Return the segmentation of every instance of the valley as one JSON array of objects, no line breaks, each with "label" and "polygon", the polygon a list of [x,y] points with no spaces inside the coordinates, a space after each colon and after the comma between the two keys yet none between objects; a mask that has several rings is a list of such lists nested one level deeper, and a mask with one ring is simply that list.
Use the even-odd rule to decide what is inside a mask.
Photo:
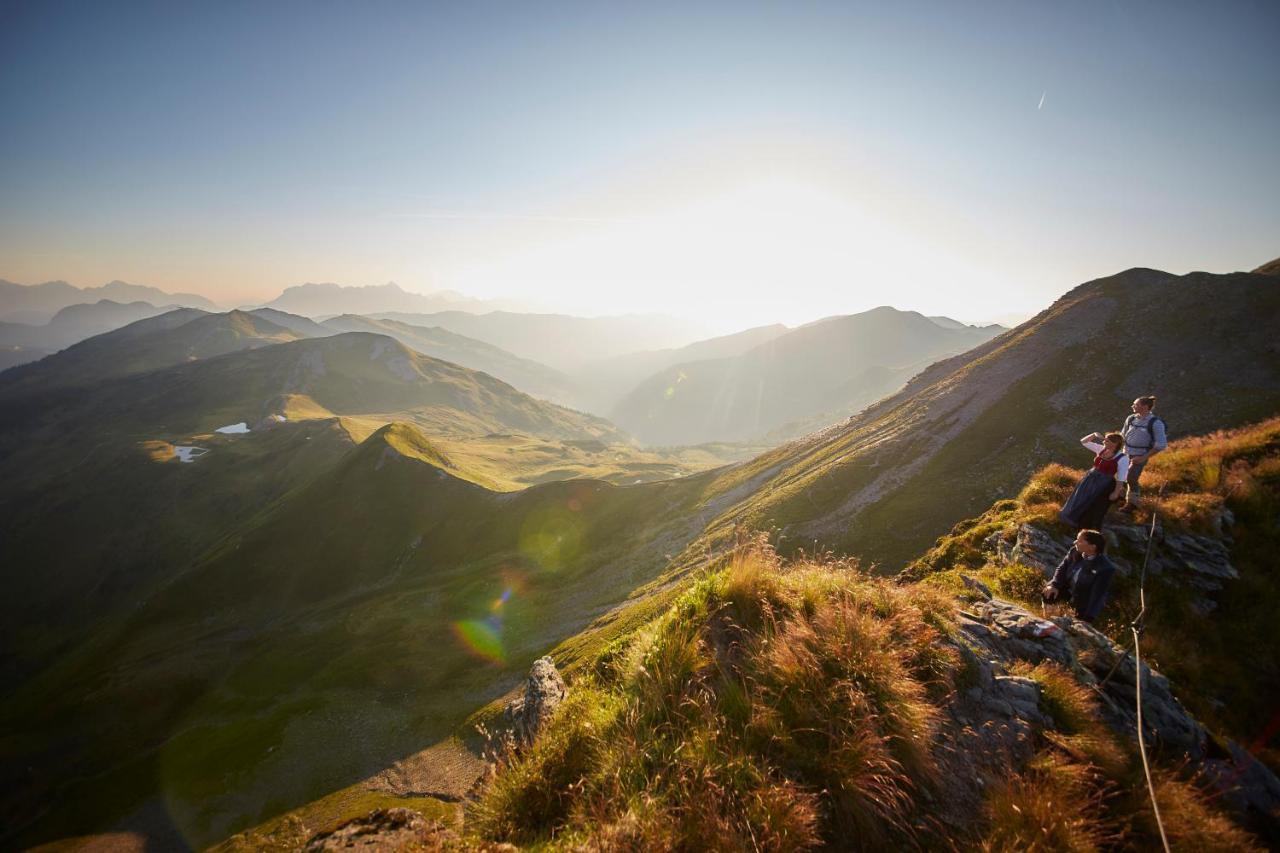
[{"label": "valley", "polygon": [[[1179,403],[1167,415],[1180,434],[1252,422],[1280,410],[1280,360],[1255,357],[1272,344],[1256,324],[1170,374],[1183,319],[1193,310],[1201,327],[1241,329],[1244,318],[1278,314],[1276,278],[1261,274],[1177,276],[1134,270],[1082,285],[1019,328],[920,370],[905,387],[836,424],[771,449],[712,445],[656,450],[639,447],[609,421],[536,399],[491,376],[422,354],[396,337],[356,330],[311,337],[251,313],[201,314],[182,322],[153,317],[0,376],[3,419],[0,510],[10,522],[3,564],[49,570],[5,573],[14,595],[5,609],[6,759],[6,823],[21,821],[22,844],[134,825],[130,816],[162,811],[172,836],[199,848],[288,813],[313,821],[376,797],[405,800],[365,781],[408,761],[419,784],[451,790],[450,770],[477,748],[468,720],[492,720],[492,708],[548,648],[573,673],[617,638],[655,616],[749,531],[765,531],[780,554],[846,554],[877,574],[894,574],[955,524],[1008,494],[1136,392],[1158,382],[1163,398],[1191,401],[1213,387],[1212,410]],[[1079,357],[1134,305],[1148,306],[1134,345],[1152,356],[1126,374],[1111,374]],[[51,459],[53,444],[77,450]]]}]

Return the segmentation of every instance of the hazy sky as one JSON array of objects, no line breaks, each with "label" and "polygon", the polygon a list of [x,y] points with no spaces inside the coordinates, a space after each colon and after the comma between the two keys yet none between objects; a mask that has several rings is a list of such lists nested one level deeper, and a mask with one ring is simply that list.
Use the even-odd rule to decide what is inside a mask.
[{"label": "hazy sky", "polygon": [[369,284],[393,280],[410,290],[449,288],[583,313],[653,310],[695,315],[722,329],[778,320],[790,323],[887,304],[971,320],[1032,313],[1081,281],[1133,266],[1220,271],[1251,268],[1280,254],[1280,3],[1251,3],[652,3],[249,3],[168,1],[151,4],[0,2],[0,277],[27,283],[60,278],[85,286],[115,278],[204,293],[227,304],[263,300],[303,280]]}]

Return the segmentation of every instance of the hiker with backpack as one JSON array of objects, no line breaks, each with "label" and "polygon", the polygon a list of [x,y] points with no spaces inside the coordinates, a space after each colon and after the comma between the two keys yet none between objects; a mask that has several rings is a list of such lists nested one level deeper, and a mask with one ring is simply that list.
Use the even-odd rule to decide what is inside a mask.
[{"label": "hiker with backpack", "polygon": [[1060,518],[1068,524],[1079,529],[1099,529],[1112,503],[1120,500],[1124,497],[1126,480],[1130,467],[1130,461],[1123,449],[1123,437],[1118,433],[1103,434],[1095,432],[1082,438],[1081,443],[1085,448],[1095,453],[1092,468],[1079,483],[1060,511]]},{"label": "hiker with backpack", "polygon": [[1075,611],[1078,618],[1091,623],[1099,616],[1105,604],[1110,583],[1116,571],[1114,564],[1105,556],[1105,537],[1097,530],[1086,529],[1079,532],[1073,545],[1055,571],[1049,583],[1042,591],[1042,598],[1047,602],[1067,600]]},{"label": "hiker with backpack", "polygon": [[1125,421],[1121,431],[1124,440],[1125,450],[1131,460],[1128,468],[1126,501],[1121,508],[1121,512],[1133,512],[1137,507],[1140,495],[1139,481],[1148,461],[1167,447],[1167,435],[1165,422],[1153,413],[1156,396],[1146,396],[1135,399],[1131,407],[1132,413]]}]

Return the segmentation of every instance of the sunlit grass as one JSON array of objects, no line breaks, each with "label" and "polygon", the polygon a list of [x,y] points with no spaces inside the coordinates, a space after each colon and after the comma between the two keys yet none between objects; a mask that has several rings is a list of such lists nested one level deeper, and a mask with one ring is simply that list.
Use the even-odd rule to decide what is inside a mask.
[{"label": "sunlit grass", "polygon": [[557,714],[545,741],[517,759],[485,793],[475,813],[475,829],[484,837],[523,843],[600,843],[647,849],[805,849],[850,836],[893,846],[916,836],[910,817],[919,791],[936,783],[936,764],[930,746],[939,715],[931,696],[946,694],[958,665],[955,652],[938,642],[956,604],[941,592],[912,595],[885,581],[870,579],[850,564],[801,561],[785,567],[761,541],[738,549],[724,567],[694,584],[661,618],[601,652],[602,664],[576,686],[585,704]]}]

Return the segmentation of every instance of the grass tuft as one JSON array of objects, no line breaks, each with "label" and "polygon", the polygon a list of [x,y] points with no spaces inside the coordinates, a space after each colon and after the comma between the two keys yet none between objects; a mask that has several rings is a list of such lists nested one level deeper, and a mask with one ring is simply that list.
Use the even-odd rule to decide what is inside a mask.
[{"label": "grass tuft", "polygon": [[483,794],[471,826],[484,839],[529,844],[604,846],[633,849],[802,850],[857,837],[868,845],[895,846],[919,844],[921,831],[912,819],[918,793],[936,784],[938,770],[932,751],[940,716],[934,699],[951,692],[960,663],[957,651],[945,642],[956,601],[939,590],[902,588],[867,576],[848,563],[808,557],[786,565],[758,538],[736,549],[722,567],[691,585],[663,616],[601,653],[593,672],[583,678],[537,744],[501,771]]},{"label": "grass tuft", "polygon": [[977,846],[984,851],[1027,851],[1033,853],[1052,851],[1071,851],[1075,853],[1089,853],[1103,849],[1118,837],[1116,831],[1097,817],[1103,810],[1103,798],[1094,786],[1086,768],[1051,754],[1039,759],[1025,772],[1014,776],[990,795],[986,804],[987,830]]}]

